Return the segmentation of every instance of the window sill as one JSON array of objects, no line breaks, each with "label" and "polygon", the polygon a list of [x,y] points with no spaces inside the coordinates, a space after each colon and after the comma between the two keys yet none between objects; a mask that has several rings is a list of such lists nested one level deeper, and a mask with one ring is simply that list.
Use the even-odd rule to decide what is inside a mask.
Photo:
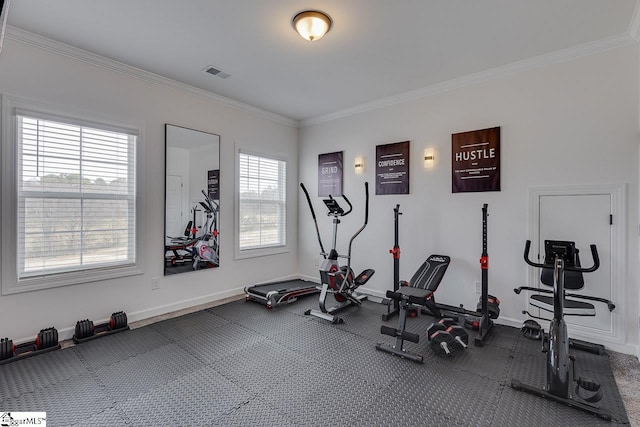
[{"label": "window sill", "polygon": [[10,284],[3,284],[2,289],[2,295],[8,295],[52,288],[113,279],[118,278],[143,274],[139,266],[132,266],[104,269],[87,270],[83,271],[53,275],[34,277],[20,280],[16,283]]},{"label": "window sill", "polygon": [[237,249],[234,258],[235,260],[267,256],[281,254],[290,252],[288,246],[278,246],[276,247],[263,248],[255,249],[241,250]]}]

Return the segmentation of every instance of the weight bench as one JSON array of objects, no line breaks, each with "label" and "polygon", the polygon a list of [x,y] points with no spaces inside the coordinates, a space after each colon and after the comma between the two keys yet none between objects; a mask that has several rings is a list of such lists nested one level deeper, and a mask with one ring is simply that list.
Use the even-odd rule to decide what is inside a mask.
[{"label": "weight bench", "polygon": [[401,281],[397,291],[388,290],[385,296],[399,303],[399,313],[398,328],[393,328],[386,326],[381,326],[380,333],[397,338],[394,346],[381,343],[376,343],[376,349],[385,352],[420,363],[425,363],[422,355],[409,352],[404,347],[404,341],[407,340],[415,343],[419,343],[420,335],[406,331],[407,310],[411,304],[415,304],[428,307],[433,299],[433,294],[438,287],[450,263],[450,256],[433,254],[429,257],[414,274],[409,282]]}]

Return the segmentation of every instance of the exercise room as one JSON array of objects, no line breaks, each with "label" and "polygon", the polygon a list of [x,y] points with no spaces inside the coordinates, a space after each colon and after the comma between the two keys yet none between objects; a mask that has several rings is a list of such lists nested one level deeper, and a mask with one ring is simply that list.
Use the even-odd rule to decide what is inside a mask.
[{"label": "exercise room", "polygon": [[86,1],[0,0],[0,425],[101,426],[543,426],[640,425],[640,0],[486,0],[482,1],[290,0]]}]

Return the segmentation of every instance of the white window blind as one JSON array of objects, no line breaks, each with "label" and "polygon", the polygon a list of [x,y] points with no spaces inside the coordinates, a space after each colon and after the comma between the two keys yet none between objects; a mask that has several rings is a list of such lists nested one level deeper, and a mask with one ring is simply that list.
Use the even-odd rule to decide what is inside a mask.
[{"label": "white window blind", "polygon": [[240,251],[255,249],[282,246],[286,245],[286,165],[284,161],[240,152],[239,161],[239,247]]},{"label": "white window blind", "polygon": [[135,265],[136,260],[135,209],[136,205],[135,180],[136,135],[125,132],[101,129],[25,114],[17,114],[18,159],[17,266],[18,279],[84,270]]}]

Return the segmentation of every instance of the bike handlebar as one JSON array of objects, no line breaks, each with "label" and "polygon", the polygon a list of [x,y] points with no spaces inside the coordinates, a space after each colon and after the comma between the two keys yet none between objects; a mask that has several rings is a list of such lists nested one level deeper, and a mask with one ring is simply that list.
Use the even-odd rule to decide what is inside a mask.
[{"label": "bike handlebar", "polygon": [[[565,271],[570,271],[583,273],[587,273],[596,271],[599,267],[600,263],[598,254],[597,249],[595,244],[591,244],[590,247],[591,252],[594,263],[592,267],[586,268],[570,266],[565,266]],[[525,246],[524,255],[524,259],[527,264],[534,267],[539,268],[543,268],[554,269],[555,266],[552,264],[536,263],[529,259],[529,253],[531,244],[531,240],[527,240]]]}]

